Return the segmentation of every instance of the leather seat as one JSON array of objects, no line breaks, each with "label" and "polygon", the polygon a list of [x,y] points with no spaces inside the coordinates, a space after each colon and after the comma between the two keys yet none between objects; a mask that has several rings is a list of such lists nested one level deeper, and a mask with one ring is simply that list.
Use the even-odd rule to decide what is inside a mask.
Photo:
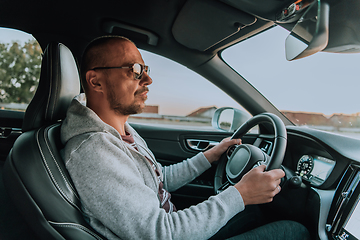
[{"label": "leather seat", "polygon": [[38,234],[41,239],[80,239],[84,240],[105,239],[92,229],[83,217],[79,197],[62,160],[60,152],[63,146],[60,140],[60,133],[61,121],[65,118],[67,109],[74,96],[80,93],[80,84],[78,68],[71,51],[61,43],[52,43],[47,46],[43,56],[41,74],[38,88],[34,97],[26,110],[22,128],[23,132],[16,141],[6,161],[4,169],[4,182],[7,191],[16,206],[32,229]]}]

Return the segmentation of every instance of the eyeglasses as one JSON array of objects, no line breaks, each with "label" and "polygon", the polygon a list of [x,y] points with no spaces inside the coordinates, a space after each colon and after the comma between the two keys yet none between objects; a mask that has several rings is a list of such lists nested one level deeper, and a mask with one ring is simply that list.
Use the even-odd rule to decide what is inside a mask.
[{"label": "eyeglasses", "polygon": [[131,66],[113,67],[96,67],[89,70],[106,69],[119,69],[128,68],[132,69],[133,75],[134,75],[134,79],[138,79],[139,80],[141,79],[144,72],[145,72],[149,75],[150,74],[150,70],[149,66],[144,65],[137,63],[135,63]]}]

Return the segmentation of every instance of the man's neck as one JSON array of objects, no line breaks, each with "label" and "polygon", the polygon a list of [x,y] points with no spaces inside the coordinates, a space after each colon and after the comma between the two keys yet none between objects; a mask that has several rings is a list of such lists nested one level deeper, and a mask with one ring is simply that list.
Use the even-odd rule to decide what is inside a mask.
[{"label": "man's neck", "polygon": [[113,127],[118,131],[120,135],[125,135],[125,124],[128,119],[129,115],[124,115],[117,113],[114,111],[103,107],[99,107],[93,106],[90,104],[86,105],[91,109],[99,116],[102,121]]},{"label": "man's neck", "polygon": [[125,124],[129,116],[120,115],[116,114],[111,114],[107,115],[99,116],[104,122],[113,127],[118,131],[120,135],[126,135],[125,130]]}]

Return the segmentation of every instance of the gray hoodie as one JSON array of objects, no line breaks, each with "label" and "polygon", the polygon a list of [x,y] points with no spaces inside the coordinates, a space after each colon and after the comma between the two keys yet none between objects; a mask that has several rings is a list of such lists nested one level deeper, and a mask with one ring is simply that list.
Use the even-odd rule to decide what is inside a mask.
[{"label": "gray hoodie", "polygon": [[194,179],[211,166],[202,153],[198,154],[192,158],[168,167],[163,167],[158,163],[144,141],[135,130],[126,124],[126,131],[132,134],[137,145],[138,151],[122,140],[120,134],[112,127],[101,120],[94,112],[79,101],[81,94],[73,100],[61,129],[61,135],[62,141],[65,145],[64,153],[65,163],[81,199],[84,216],[93,228],[109,239],[207,239],[213,235],[235,215],[244,209],[242,197],[234,187],[230,187],[223,192],[195,206],[169,214],[162,208],[158,196],[158,182],[157,177],[150,163],[145,157],[149,158],[160,170],[165,189],[173,191]]}]

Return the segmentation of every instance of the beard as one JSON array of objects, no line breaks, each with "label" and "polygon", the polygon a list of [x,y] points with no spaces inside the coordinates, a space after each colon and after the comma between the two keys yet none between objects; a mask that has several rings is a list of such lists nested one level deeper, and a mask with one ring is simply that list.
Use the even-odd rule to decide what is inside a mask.
[{"label": "beard", "polygon": [[[141,113],[144,107],[145,106],[140,103],[136,103],[136,99],[129,105],[124,105],[117,97],[114,90],[115,88],[109,84],[107,84],[108,91],[107,98],[109,102],[110,106],[111,109],[116,113],[122,115],[128,115],[137,114]],[[147,86],[143,88],[138,90],[134,93],[135,98],[141,94],[146,91],[148,91],[148,90]],[[147,98],[143,99],[144,103]]]}]

